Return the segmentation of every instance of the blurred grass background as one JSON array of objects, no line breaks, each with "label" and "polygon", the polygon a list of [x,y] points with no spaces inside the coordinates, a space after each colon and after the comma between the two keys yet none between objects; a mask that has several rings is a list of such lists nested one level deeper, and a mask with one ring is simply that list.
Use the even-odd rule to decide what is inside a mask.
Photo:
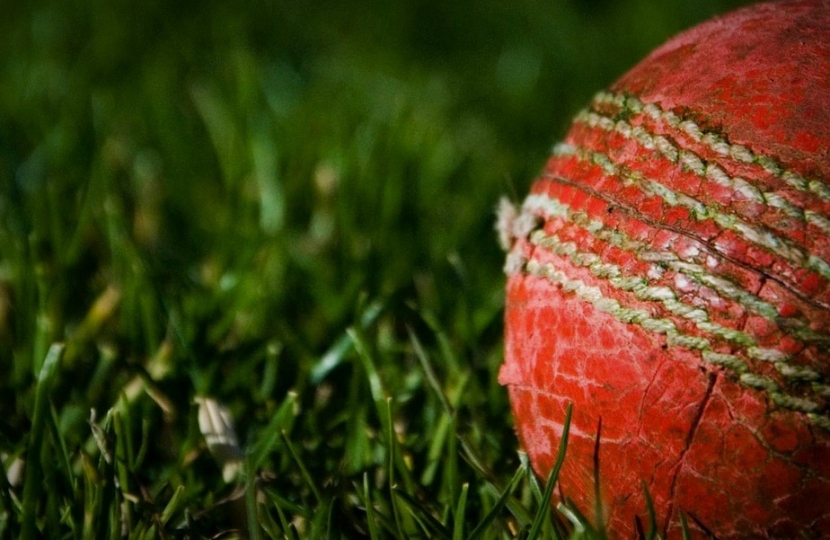
[{"label": "blurred grass background", "polygon": [[[494,206],[502,193],[518,201],[579,108],[654,47],[686,27],[747,2],[720,0],[672,3],[632,0],[438,2],[434,0],[193,2],[68,0],[7,3],[0,21],[0,456],[0,537],[65,538],[136,537],[333,537],[440,536],[524,537],[559,525],[532,526],[545,497],[518,457],[505,391],[495,383],[501,357],[502,259],[493,232]],[[246,496],[224,481],[197,424],[197,396],[211,396],[228,407],[247,453]],[[51,344],[65,342],[64,352],[45,363]]]}]

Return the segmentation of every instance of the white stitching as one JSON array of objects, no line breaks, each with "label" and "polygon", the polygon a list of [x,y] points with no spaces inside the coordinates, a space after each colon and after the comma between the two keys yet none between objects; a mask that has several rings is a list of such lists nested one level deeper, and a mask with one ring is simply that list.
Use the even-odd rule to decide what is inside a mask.
[{"label": "white stitching", "polygon": [[656,120],[662,120],[673,127],[681,129],[696,141],[708,146],[721,155],[729,156],[738,161],[749,164],[756,163],[762,167],[770,174],[781,179],[791,187],[797,190],[815,194],[826,202],[830,202],[830,186],[817,179],[807,179],[798,173],[786,169],[772,157],[754,152],[744,146],[736,144],[730,144],[726,138],[714,132],[705,132],[691,119],[679,119],[675,113],[663,110],[659,105],[653,103],[645,104],[638,98],[622,93],[599,92],[592,101],[596,105],[609,104],[629,111],[636,114],[643,112]]},{"label": "white stitching", "polygon": [[606,154],[575,147],[570,144],[559,144],[554,147],[554,155],[559,156],[574,157],[600,166],[606,174],[619,178],[624,185],[632,185],[649,195],[658,196],[671,206],[683,206],[690,210],[693,217],[698,221],[709,220],[713,221],[723,228],[738,232],[749,241],[763,247],[794,264],[816,272],[826,279],[830,281],[830,264],[815,254],[808,254],[802,247],[787,239],[778,237],[772,232],[752,225],[735,215],[721,212],[717,205],[707,205],[687,195],[679,193],[660,183],[613,163]]},{"label": "white stitching", "polygon": [[[570,206],[562,202],[543,195],[536,194],[528,196],[523,204],[522,212],[534,213],[539,210],[552,217],[559,217],[571,222],[589,232],[599,239],[635,255],[642,261],[659,263],[711,289],[724,299],[731,300],[773,322],[780,318],[775,306],[755,295],[729,280],[722,277],[707,273],[703,266],[680,259],[677,254],[670,251],[658,251],[639,241],[632,239],[622,231],[611,229],[600,221],[591,218],[583,212],[572,210]],[[817,333],[810,328],[810,323],[802,318],[787,318],[788,326],[781,329],[804,341],[827,340],[829,336]]]},{"label": "white stitching", "polygon": [[[593,305],[600,311],[604,312],[622,321],[637,324],[649,332],[666,335],[668,345],[683,346],[683,338],[696,336],[688,336],[679,332],[673,322],[669,319],[653,317],[645,310],[627,307],[612,298],[605,297],[598,287],[588,285],[580,280],[571,278],[564,272],[550,265],[531,259],[525,264],[525,270],[531,274],[545,278]],[[821,426],[830,425],[830,418],[821,413],[816,413],[822,409],[819,404],[809,399],[786,394],[775,381],[767,377],[750,372],[746,363],[739,356],[712,351],[710,343],[704,338],[696,337],[695,344],[704,362],[725,367],[739,374],[738,380],[745,386],[764,391],[776,405],[791,410],[808,413],[808,418],[814,423]]]},{"label": "white stitching", "polygon": [[614,288],[633,293],[638,300],[661,303],[667,311],[694,323],[700,330],[747,348],[747,356],[767,361],[784,362],[790,358],[779,351],[758,346],[756,341],[748,334],[710,321],[706,310],[685,303],[679,300],[675,291],[668,287],[650,285],[648,278],[637,276],[623,276],[621,268],[615,264],[600,262],[583,255],[592,255],[598,259],[597,255],[578,252],[575,243],[562,241],[556,234],[550,235],[538,229],[529,238],[531,244],[543,247],[558,255],[568,257],[578,266],[588,268],[594,276],[607,280]]},{"label": "white stitching", "polygon": [[[671,162],[681,164],[684,169],[724,187],[731,189],[742,196],[760,204],[765,204],[782,211],[786,216],[814,225],[830,235],[830,219],[814,211],[805,209],[774,192],[761,190],[740,177],[731,177],[717,164],[704,162],[696,153],[686,149],[680,149],[664,136],[651,133],[641,126],[634,127],[624,120],[615,121],[596,112],[583,110],[576,116],[575,121],[583,123],[590,127],[598,127],[608,131],[615,131],[628,138],[635,140],[648,150],[656,150]],[[731,149],[721,153],[730,154]],[[799,184],[806,188],[807,183]]]}]

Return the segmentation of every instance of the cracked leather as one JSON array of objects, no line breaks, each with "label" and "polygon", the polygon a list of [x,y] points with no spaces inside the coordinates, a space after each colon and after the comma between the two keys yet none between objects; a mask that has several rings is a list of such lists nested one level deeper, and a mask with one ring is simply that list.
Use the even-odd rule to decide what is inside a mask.
[{"label": "cracked leather", "polygon": [[505,326],[505,358],[499,381],[508,387],[520,441],[539,475],[546,478],[555,460],[567,403],[574,403],[569,445],[556,494],[590,516],[597,507],[612,537],[632,538],[647,525],[645,487],[653,500],[658,528],[665,538],[681,538],[680,514],[687,516],[693,537],[742,538],[830,538],[830,37],[830,2],[800,0],[750,7],[700,25],[660,47],[595,100],[580,116],[533,186],[520,218],[536,228],[519,227],[510,239]]}]

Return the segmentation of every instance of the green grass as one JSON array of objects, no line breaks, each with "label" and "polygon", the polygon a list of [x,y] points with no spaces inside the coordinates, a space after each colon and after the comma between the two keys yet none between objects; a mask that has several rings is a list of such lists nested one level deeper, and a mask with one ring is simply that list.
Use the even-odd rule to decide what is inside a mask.
[{"label": "green grass", "polygon": [[[11,3],[0,21],[0,459],[7,474],[0,474],[0,537],[5,538],[333,538],[535,538],[602,537],[587,523],[571,524],[579,509],[550,513],[551,490],[530,472],[513,433],[506,392],[495,382],[501,358],[502,260],[493,231],[493,209],[501,194],[519,199],[574,113],[593,95],[672,33],[740,3],[714,0],[670,6],[641,1],[533,2],[314,2],[188,3],[71,1]],[[240,477],[225,476],[200,430],[196,398],[211,398],[227,407],[242,449]]]}]

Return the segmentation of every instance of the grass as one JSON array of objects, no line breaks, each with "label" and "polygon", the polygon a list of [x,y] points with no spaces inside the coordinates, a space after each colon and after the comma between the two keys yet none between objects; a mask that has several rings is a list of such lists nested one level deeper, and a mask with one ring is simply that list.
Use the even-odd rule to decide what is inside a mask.
[{"label": "grass", "polygon": [[[551,489],[535,477],[517,447],[505,391],[495,382],[501,358],[502,260],[492,229],[498,196],[520,197],[581,104],[668,36],[737,2],[715,1],[654,6],[645,0],[547,3],[333,2],[169,3],[68,0],[7,5],[0,27],[0,461],[0,538],[96,538],[530,538],[601,537],[574,508],[551,514]],[[200,427],[200,406],[214,428]]]}]

